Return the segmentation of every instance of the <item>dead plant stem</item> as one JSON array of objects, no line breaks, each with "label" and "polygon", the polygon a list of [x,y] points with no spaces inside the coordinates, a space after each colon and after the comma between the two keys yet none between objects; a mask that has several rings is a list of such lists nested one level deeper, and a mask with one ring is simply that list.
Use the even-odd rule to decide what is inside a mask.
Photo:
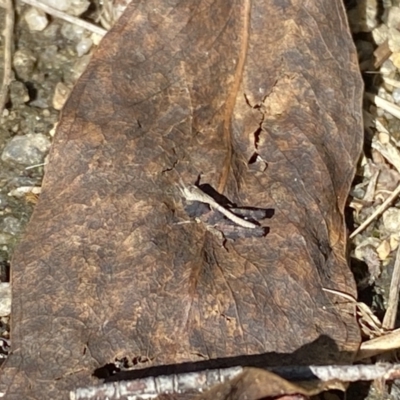
[{"label": "dead plant stem", "polygon": [[391,330],[394,328],[397,314],[398,304],[399,299],[400,277],[400,246],[399,246],[396,253],[395,263],[390,286],[388,304],[386,312],[382,324],[385,329]]},{"label": "dead plant stem", "polygon": [[8,89],[12,79],[12,50],[13,42],[14,20],[14,9],[12,0],[4,0],[2,5],[5,10],[5,25],[3,33],[4,37],[4,55],[3,76],[2,85],[0,91],[0,117],[2,116],[5,105],[7,101]]},{"label": "dead plant stem", "polygon": [[386,210],[393,201],[400,193],[400,184],[385,201],[375,210],[373,214],[362,223],[357,229],[353,231],[349,237],[352,238],[362,231],[374,220],[381,214]]}]

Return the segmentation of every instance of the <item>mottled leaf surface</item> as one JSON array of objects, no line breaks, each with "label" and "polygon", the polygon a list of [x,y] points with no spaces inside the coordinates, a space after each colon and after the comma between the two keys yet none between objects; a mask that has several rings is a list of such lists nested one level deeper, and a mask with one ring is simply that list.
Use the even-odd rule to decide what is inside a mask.
[{"label": "mottled leaf surface", "polygon": [[[306,363],[350,362],[360,340],[355,318],[341,307],[342,298],[322,290],[328,288],[356,296],[356,288],[347,263],[344,207],[362,145],[361,99],[362,87],[356,56],[341,0],[258,0],[250,1],[134,0],[102,43],[65,106],[51,152],[40,201],[13,260],[12,353],[1,372],[0,389],[7,392],[6,399],[66,397],[70,389],[99,381],[92,375],[95,370],[125,357],[137,369],[184,363],[189,371],[197,361],[207,366]],[[272,218],[262,223],[270,228],[269,235],[226,238],[223,230],[190,215],[178,183],[207,185],[238,207],[275,210]]]}]

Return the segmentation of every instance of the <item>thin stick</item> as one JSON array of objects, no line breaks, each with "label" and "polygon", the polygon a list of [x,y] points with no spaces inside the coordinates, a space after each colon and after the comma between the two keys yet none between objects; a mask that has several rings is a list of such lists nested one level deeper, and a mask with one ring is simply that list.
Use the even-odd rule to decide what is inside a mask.
[{"label": "thin stick", "polygon": [[[202,391],[203,393],[218,383],[222,383],[239,377],[247,368],[238,366],[222,369],[204,370],[195,372],[164,376],[150,377],[132,380],[127,377],[123,380],[94,386],[79,388],[70,393],[70,397],[79,400],[89,400],[101,398],[106,392],[109,398],[120,399],[127,395],[130,399],[155,398],[165,393],[174,394],[183,394]],[[277,368],[265,368],[289,380],[293,379],[305,381],[318,379],[325,382],[334,381],[348,382],[367,381],[378,379],[385,381],[398,379],[400,375],[400,364],[391,364],[380,363],[373,365],[338,365],[316,366],[293,366]]]},{"label": "thin stick", "polygon": [[397,118],[400,118],[400,107],[382,98],[371,93],[366,93],[366,97],[378,107],[389,113]]},{"label": "thin stick", "polygon": [[190,185],[186,186],[182,181],[181,184],[181,191],[186,200],[191,201],[196,201],[208,204],[210,206],[214,209],[218,211],[231,221],[242,227],[247,228],[253,229],[259,227],[259,225],[241,218],[222,206],[218,203],[210,196],[204,192],[198,187],[195,185]]},{"label": "thin stick", "polygon": [[400,245],[397,250],[396,256],[389,293],[388,306],[382,324],[385,329],[394,329],[397,313],[399,299],[400,277]]},{"label": "thin stick", "polygon": [[397,187],[387,199],[375,210],[373,214],[364,221],[357,229],[353,231],[349,237],[350,239],[352,238],[362,231],[374,220],[381,214],[386,210],[393,201],[400,193],[400,185],[397,186]]},{"label": "thin stick", "polygon": [[44,4],[37,0],[21,0],[25,3],[40,9],[52,16],[66,21],[90,31],[99,35],[104,36],[107,32],[106,30],[100,27],[95,25],[73,16],[71,16],[61,11],[55,9],[45,4]]},{"label": "thin stick", "polygon": [[363,359],[377,356],[389,351],[399,350],[400,346],[400,328],[393,331],[384,335],[367,341],[362,343],[358,352],[357,353],[355,361],[359,361]]},{"label": "thin stick", "polygon": [[12,0],[4,0],[4,6],[6,15],[5,16],[5,21],[4,36],[5,40],[4,47],[4,68],[2,85],[0,91],[0,116],[2,115],[6,102],[7,102],[8,88],[12,78],[12,49],[13,41],[14,19],[14,12]]}]

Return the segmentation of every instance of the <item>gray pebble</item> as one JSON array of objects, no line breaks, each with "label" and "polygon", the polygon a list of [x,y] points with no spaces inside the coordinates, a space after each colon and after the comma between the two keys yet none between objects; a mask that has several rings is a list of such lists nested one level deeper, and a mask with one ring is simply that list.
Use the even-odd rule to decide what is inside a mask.
[{"label": "gray pebble", "polygon": [[2,226],[2,231],[6,233],[8,233],[15,236],[16,235],[21,232],[22,228],[21,221],[22,220],[12,216],[7,216],[5,217],[4,217],[1,224]]},{"label": "gray pebble", "polygon": [[29,97],[28,90],[24,84],[23,82],[17,81],[13,81],[10,85],[10,99],[12,103],[12,105],[16,107],[25,103],[29,101]]},{"label": "gray pebble", "polygon": [[10,283],[2,282],[0,284],[0,316],[5,316],[10,314],[11,312],[11,290]]},{"label": "gray pebble", "polygon": [[44,134],[34,134],[30,133],[26,135],[13,137],[6,145],[1,156],[2,161],[10,163],[15,163],[25,165],[33,165],[42,163],[50,147],[50,140]]},{"label": "gray pebble", "polygon": [[11,235],[7,233],[3,232],[0,231],[0,245],[4,245],[8,246],[13,244],[14,241],[14,237]]},{"label": "gray pebble", "polygon": [[19,79],[25,80],[29,80],[31,76],[35,66],[36,58],[31,50],[27,49],[19,49],[14,54],[13,61],[13,65],[17,75]]}]

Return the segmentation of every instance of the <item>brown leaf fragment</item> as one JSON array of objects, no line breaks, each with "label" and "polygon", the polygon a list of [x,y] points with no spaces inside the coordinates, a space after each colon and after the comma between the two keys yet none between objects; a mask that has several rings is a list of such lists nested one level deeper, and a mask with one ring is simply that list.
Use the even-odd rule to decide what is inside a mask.
[{"label": "brown leaf fragment", "polygon": [[210,390],[195,397],[195,400],[251,400],[284,398],[293,400],[309,398],[309,395],[318,393],[320,391],[311,390],[292,383],[270,372],[254,368],[246,368],[238,377],[221,384]]},{"label": "brown leaf fragment", "polygon": [[[343,312],[344,305],[336,295],[322,291],[323,287],[356,296],[356,287],[347,263],[344,208],[362,145],[363,131],[361,113],[362,85],[356,54],[341,0],[286,1],[240,0],[133,0],[103,41],[66,103],[54,140],[39,202],[12,262],[12,351],[0,374],[0,391],[6,399],[59,399],[78,386],[93,385],[99,382],[93,373],[122,359],[147,361],[134,364],[134,372],[152,374],[155,368],[182,368],[188,372],[201,361],[208,368],[262,364],[322,364],[351,362],[361,339],[355,316]],[[269,235],[238,235],[238,228],[225,222],[218,236],[206,222],[196,223],[185,211],[186,202],[179,187],[180,180],[193,185],[201,174],[201,180],[236,205],[257,210],[274,209],[274,217],[259,224],[269,224]],[[236,231],[236,240],[223,240],[230,230]]]}]

